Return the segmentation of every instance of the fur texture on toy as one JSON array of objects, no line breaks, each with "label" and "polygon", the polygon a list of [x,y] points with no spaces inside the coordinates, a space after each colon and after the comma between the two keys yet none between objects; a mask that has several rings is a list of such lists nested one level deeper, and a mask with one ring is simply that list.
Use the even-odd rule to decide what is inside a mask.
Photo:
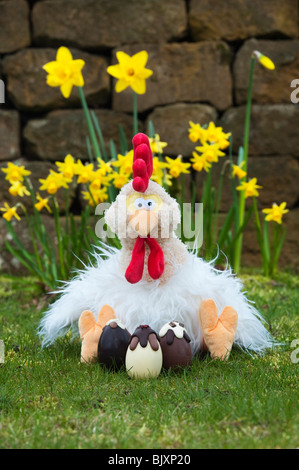
[{"label": "fur texture on toy", "polygon": [[[50,345],[71,326],[79,322],[82,341],[83,357],[92,359],[95,343],[103,325],[98,319],[99,327],[97,332],[85,332],[81,315],[85,310],[89,310],[88,319],[92,320],[91,312],[94,318],[105,304],[110,306],[116,316],[131,333],[141,324],[149,324],[156,332],[166,323],[173,320],[183,323],[191,339],[192,354],[207,348],[213,358],[227,359],[234,343],[244,350],[260,353],[273,345],[273,339],[265,327],[263,318],[242,292],[242,284],[229,267],[224,271],[219,271],[210,263],[204,261],[191,252],[187,248],[176,236],[174,232],[180,221],[181,216],[178,204],[160,185],[150,179],[152,168],[152,156],[148,139],[144,134],[137,134],[133,140],[134,155],[133,164],[133,180],[123,187],[115,201],[105,214],[107,224],[120,240],[122,245],[120,250],[102,244],[95,253],[95,264],[82,270],[60,290],[60,298],[50,306],[41,322],[39,332],[43,339],[43,345]],[[90,349],[88,337],[93,345]]]}]

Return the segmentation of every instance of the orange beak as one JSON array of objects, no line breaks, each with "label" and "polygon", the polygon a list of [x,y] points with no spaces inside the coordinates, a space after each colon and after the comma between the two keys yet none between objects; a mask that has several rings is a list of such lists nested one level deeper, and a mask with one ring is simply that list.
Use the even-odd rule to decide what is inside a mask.
[{"label": "orange beak", "polygon": [[139,236],[144,237],[148,236],[158,225],[158,216],[155,212],[143,209],[139,210],[136,210],[134,214],[130,216],[129,221],[129,225]]}]

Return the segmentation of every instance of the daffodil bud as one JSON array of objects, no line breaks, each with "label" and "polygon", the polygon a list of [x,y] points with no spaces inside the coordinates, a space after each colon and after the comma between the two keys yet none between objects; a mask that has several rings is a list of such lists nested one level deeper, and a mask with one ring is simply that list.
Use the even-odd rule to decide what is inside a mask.
[{"label": "daffodil bud", "polygon": [[260,52],[256,50],[256,51],[253,52],[253,56],[256,57],[260,64],[265,68],[269,70],[273,70],[275,69],[275,65],[274,64],[270,58],[264,55]]}]

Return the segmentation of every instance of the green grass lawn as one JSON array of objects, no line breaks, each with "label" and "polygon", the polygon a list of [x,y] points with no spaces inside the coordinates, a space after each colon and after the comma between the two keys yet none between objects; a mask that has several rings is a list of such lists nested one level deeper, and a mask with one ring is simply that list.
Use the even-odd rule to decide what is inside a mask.
[{"label": "green grass lawn", "polygon": [[297,373],[299,365],[291,361],[291,354],[299,358],[290,342],[298,337],[299,279],[290,273],[281,273],[274,281],[249,273],[242,276],[248,294],[268,321],[273,335],[286,345],[261,357],[247,355],[237,348],[233,350],[228,362],[211,361],[209,357],[194,360],[192,367],[177,373],[162,373],[157,379],[131,380],[124,371],[116,373],[105,372],[98,364],[88,365],[80,363],[80,341],[67,336],[48,349],[41,349],[39,339],[36,335],[36,328],[48,301],[40,286],[31,279],[0,278],[1,320],[0,338],[5,342],[5,361],[0,367],[0,448],[82,448],[137,449],[252,448],[293,448],[299,446]]}]

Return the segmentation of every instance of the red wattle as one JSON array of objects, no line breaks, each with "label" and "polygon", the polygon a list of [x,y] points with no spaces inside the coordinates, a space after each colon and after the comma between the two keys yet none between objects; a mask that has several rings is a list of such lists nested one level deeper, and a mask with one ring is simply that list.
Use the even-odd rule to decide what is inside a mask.
[{"label": "red wattle", "polygon": [[152,238],[148,237],[146,241],[150,249],[150,254],[148,258],[148,271],[152,279],[159,279],[162,274],[163,274],[164,270],[164,255],[162,250],[160,246],[154,238]]},{"label": "red wattle", "polygon": [[131,261],[126,271],[125,276],[128,282],[133,284],[139,282],[142,278],[144,266],[145,250],[144,239],[137,237],[132,253]]},{"label": "red wattle", "polygon": [[147,238],[137,238],[132,252],[132,256],[131,261],[126,271],[125,276],[128,282],[133,284],[139,282],[142,278],[144,266],[145,250],[145,243],[149,245],[150,253],[148,259],[148,271],[151,278],[155,280],[160,278],[164,271],[164,255],[162,250],[160,246],[156,240],[148,236]]}]

